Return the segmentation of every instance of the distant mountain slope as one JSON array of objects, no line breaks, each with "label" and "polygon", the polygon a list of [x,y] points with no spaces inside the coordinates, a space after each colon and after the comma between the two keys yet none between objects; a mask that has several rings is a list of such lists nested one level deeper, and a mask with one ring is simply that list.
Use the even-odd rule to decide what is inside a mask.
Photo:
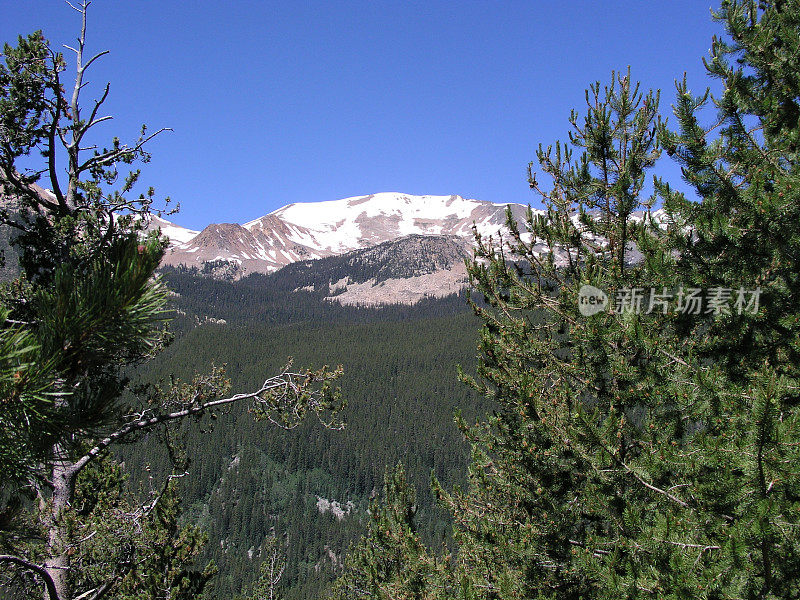
[{"label": "distant mountain slope", "polygon": [[455,235],[429,236],[414,234],[365,249],[317,260],[294,262],[272,275],[278,281],[292,281],[296,286],[292,291],[322,294],[326,299],[352,305],[413,304],[425,298],[438,298],[457,293],[466,286],[466,271],[463,260],[470,255],[471,245],[467,240]]},{"label": "distant mountain slope", "polygon": [[[462,198],[456,195],[444,196],[416,196],[397,193],[382,193],[328,202],[291,204],[270,214],[286,222],[303,228],[311,233],[311,238],[296,240],[310,246],[315,246],[333,254],[338,254],[351,250],[365,247],[412,234],[431,235],[454,235],[471,238],[473,223],[483,235],[494,234],[504,226],[506,205]],[[522,205],[515,205],[518,219],[523,217],[525,209]],[[244,226],[253,229],[259,226],[259,219]]]},{"label": "distant mountain slope", "polygon": [[153,229],[160,228],[162,235],[169,237],[171,246],[188,242],[198,235],[199,232],[187,229],[155,215],[150,215],[148,225],[148,229]]},{"label": "distant mountain slope", "polygon": [[[238,277],[251,273],[268,273],[298,261],[328,257],[366,248],[411,235],[449,235],[471,240],[474,225],[482,235],[493,235],[504,228],[507,205],[467,199],[457,196],[416,196],[398,193],[383,193],[332,201],[291,204],[245,224],[213,224],[185,241],[173,245],[165,257],[164,264],[203,267],[204,263],[224,260],[236,264]],[[512,212],[518,220],[523,220],[527,207],[517,204],[511,204]]]},{"label": "distant mountain slope", "polygon": [[[382,193],[333,201],[290,204],[246,224],[224,223],[210,225],[198,233],[153,217],[153,221],[173,242],[164,259],[164,265],[197,268],[199,274],[219,279],[236,280],[252,274],[270,274],[294,264],[283,276],[302,282],[287,291],[312,291],[329,300],[352,305],[412,304],[426,297],[441,297],[459,292],[467,281],[463,262],[474,242],[475,230],[484,237],[501,235],[508,239],[507,210],[519,224],[526,219],[528,207],[518,204],[497,204],[455,196],[418,196],[396,193]],[[548,248],[544,240],[531,240],[533,253],[547,253]],[[631,242],[628,260],[635,262],[642,258]],[[566,255],[557,248],[554,259],[558,265],[566,262]],[[587,239],[603,246],[605,240],[586,233]],[[633,221],[644,219],[644,212],[631,215]],[[654,211],[653,217],[660,220],[662,211]],[[579,216],[576,212],[571,218],[577,224]]]}]

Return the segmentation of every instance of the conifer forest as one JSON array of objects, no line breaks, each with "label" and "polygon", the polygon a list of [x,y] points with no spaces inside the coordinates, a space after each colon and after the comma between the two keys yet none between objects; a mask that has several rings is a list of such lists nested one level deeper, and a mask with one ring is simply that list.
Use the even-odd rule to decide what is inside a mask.
[{"label": "conifer forest", "polygon": [[[627,65],[607,65],[608,80],[588,83],[559,140],[531,140],[528,211],[506,210],[494,236],[471,230],[463,258],[453,236],[412,247],[376,245],[371,254],[328,253],[266,272],[244,272],[234,259],[207,260],[203,266],[165,264],[171,248],[165,225],[173,205],[147,183],[151,149],[165,131],[143,127],[130,138],[105,116],[109,85],[87,93],[88,80],[107,52],[90,52],[92,5],[73,1],[77,40],[65,50],[42,31],[23,31],[5,44],[0,59],[0,318],[0,598],[11,600],[339,600],[800,599],[800,0],[724,0],[712,10],[715,34],[702,61],[707,78],[698,92],[677,72],[674,88],[645,90]],[[464,289],[414,300],[339,302],[336,295],[380,287],[385,299],[403,281],[437,281],[442,272],[463,276]],[[681,179],[673,182],[658,168],[668,162]]]}]

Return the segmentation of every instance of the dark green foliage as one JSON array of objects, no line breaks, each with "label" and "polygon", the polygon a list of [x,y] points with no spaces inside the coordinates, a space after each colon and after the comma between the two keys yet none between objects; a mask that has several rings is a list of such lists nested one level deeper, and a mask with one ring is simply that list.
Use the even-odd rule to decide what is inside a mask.
[{"label": "dark green foliage", "polygon": [[343,573],[334,584],[331,598],[335,600],[357,600],[361,599],[402,600],[433,598],[436,590],[433,581],[438,569],[435,561],[420,542],[416,529],[415,517],[417,509],[415,492],[408,482],[401,462],[391,471],[387,470],[384,480],[382,497],[374,499],[370,504],[367,532],[348,554]]},{"label": "dark green foliage", "polygon": [[[54,84],[51,75],[53,68],[64,68],[60,57],[52,57],[47,43],[40,30],[26,37],[19,36],[16,48],[7,43],[3,47],[4,64],[0,64],[0,138],[5,149],[0,164],[3,174],[13,171],[16,159],[29,153],[31,147],[35,146],[47,134],[46,119],[44,115],[47,108],[47,89]],[[4,183],[0,193],[9,193]]]},{"label": "dark green foliage", "polygon": [[[10,499],[5,495],[12,493],[13,482],[23,482],[29,474],[28,467],[41,457],[41,453],[47,442],[59,427],[51,424],[42,417],[52,413],[52,399],[53,381],[52,364],[42,360],[34,335],[24,329],[8,327],[0,331],[0,395],[2,406],[0,413],[0,480],[3,484],[3,491],[0,497],[0,532],[5,530],[3,508]],[[1,310],[0,317],[4,322],[8,317],[8,311]]]},{"label": "dark green foliage", "polygon": [[[797,186],[800,86],[797,73],[800,65],[800,12],[796,2],[765,3],[761,8],[746,2],[724,2],[717,19],[725,25],[731,41],[715,40],[707,65],[711,76],[723,83],[721,97],[711,99],[707,93],[694,98],[685,82],[679,85],[676,112],[680,127],[678,132],[665,132],[665,145],[683,166],[687,178],[703,197],[703,203],[689,203],[664,186],[665,207],[683,221],[695,224],[695,237],[674,235],[673,243],[682,253],[677,265],[679,278],[711,286],[761,288],[760,302],[765,314],[760,320],[732,315],[701,326],[713,327],[699,352],[726,359],[725,369],[733,374],[741,364],[738,381],[747,379],[746,371],[766,360],[781,370],[798,364],[798,322],[793,318],[798,302],[800,271],[796,250],[799,207]],[[709,111],[701,110],[712,101],[718,109],[714,126],[721,133],[714,139],[700,121]]]},{"label": "dark green foliage", "polygon": [[[349,402],[341,416],[347,425],[343,431],[331,432],[306,424],[293,431],[265,437],[244,411],[237,409],[201,424],[201,429],[214,428],[203,435],[189,429],[181,434],[194,458],[183,496],[195,521],[203,524],[210,537],[205,556],[214,560],[221,571],[210,584],[212,597],[230,597],[250,588],[264,553],[260,547],[271,531],[286,543],[287,567],[278,590],[285,598],[315,598],[323,595],[325,583],[335,577],[349,545],[362,534],[369,497],[380,490],[385,469],[402,460],[419,495],[417,517],[420,539],[428,546],[440,550],[451,528],[445,512],[437,508],[427,488],[431,471],[449,485],[462,481],[468,455],[460,434],[451,422],[457,409],[472,418],[485,410],[478,398],[456,381],[456,365],[474,362],[473,342],[477,323],[462,304],[446,299],[416,307],[389,307],[373,310],[325,306],[303,292],[269,302],[271,277],[248,278],[236,283],[214,282],[171,272],[167,277],[180,294],[174,306],[186,312],[175,340],[159,357],[139,370],[149,379],[191,373],[197,365],[223,361],[235,387],[254,384],[262,370],[277,367],[290,355],[300,364],[343,363],[347,374],[342,380],[342,392]],[[167,458],[153,443],[122,450],[134,481],[147,474],[142,468],[148,463],[154,475],[167,468]],[[356,505],[340,522],[331,512],[320,514],[316,497]],[[251,314],[288,314],[292,302],[298,302],[297,316],[284,324],[258,323]],[[227,324],[196,324],[191,307],[199,308],[201,315],[226,316]],[[243,311],[222,311],[237,295],[246,295]],[[300,319],[314,311],[321,317]]]},{"label": "dark green foliage", "polygon": [[69,435],[90,437],[97,434],[98,427],[112,423],[118,418],[113,407],[127,381],[121,370],[154,355],[164,340],[161,326],[165,320],[166,289],[152,275],[162,254],[160,242],[152,236],[147,244],[134,233],[119,238],[105,250],[102,258],[96,257],[76,265],[67,263],[56,268],[47,286],[35,286],[28,295],[14,299],[13,303],[18,309],[15,316],[35,324],[32,329],[40,348],[41,360],[52,363],[69,390],[54,409],[59,420],[69,427]]},{"label": "dark green foliage", "polygon": [[[691,234],[676,228],[671,230],[670,241],[681,253],[675,267],[675,280],[696,282],[705,287],[731,288],[734,299],[739,288],[760,290],[758,310],[731,310],[697,319],[677,319],[672,327],[684,341],[682,354],[690,365],[682,375],[686,391],[696,399],[687,412],[692,421],[704,424],[701,432],[693,438],[697,458],[682,466],[695,485],[696,520],[722,549],[714,557],[738,576],[716,581],[701,577],[703,588],[752,597],[798,597],[800,590],[796,583],[800,569],[800,547],[797,541],[800,480],[796,471],[798,428],[798,369],[800,330],[800,194],[798,104],[800,100],[800,4],[796,2],[723,2],[716,18],[726,27],[727,40],[715,39],[707,65],[709,74],[723,85],[718,97],[692,96],[685,82],[678,86],[678,132],[664,132],[665,146],[684,167],[687,180],[694,185],[703,202],[690,204],[662,185],[666,208],[677,224],[692,224]],[[718,110],[712,125],[701,124],[710,99]]]},{"label": "dark green foliage", "polygon": [[[798,598],[798,421],[798,257],[800,253],[797,141],[799,6],[798,2],[753,3],[724,2],[718,17],[727,27],[731,42],[714,41],[708,72],[723,81],[716,122],[704,128],[700,110],[711,96],[692,97],[684,82],[678,86],[678,133],[658,122],[653,97],[625,100],[623,80],[617,97],[591,89],[586,119],[573,118],[572,143],[586,153],[575,161],[562,145],[539,153],[539,165],[552,177],[553,187],[543,191],[548,216],[528,222],[528,229],[545,249],[561,249],[539,257],[525,236],[514,235],[507,254],[524,265],[513,265],[486,243],[471,270],[474,285],[491,306],[476,309],[483,319],[478,387],[497,400],[500,409],[485,424],[462,426],[474,445],[469,491],[441,495],[455,517],[461,542],[456,580],[469,597],[492,598]],[[663,228],[629,219],[640,198],[643,170],[656,157],[655,131],[664,147],[683,164],[686,179],[695,186],[701,202],[690,202],[661,182],[655,183],[666,212]],[[644,287],[642,312],[621,309],[586,317],[578,313],[578,290],[586,283],[610,292],[613,307],[615,290]],[[712,294],[728,289],[719,311],[707,304],[697,313],[675,311],[682,285]],[[651,297],[666,292],[674,299],[670,314],[646,311]],[[738,289],[760,290],[760,307],[738,305]],[[635,241],[642,261],[631,265],[625,255],[628,240]],[[585,231],[600,234],[608,245],[585,239]],[[583,237],[575,226],[575,214],[585,226]]]},{"label": "dark green foliage", "polygon": [[[571,148],[560,145],[538,150],[539,164],[552,180],[552,188],[544,191],[531,172],[531,185],[543,195],[548,211],[543,217],[529,216],[527,226],[532,242],[509,222],[514,237],[501,249],[514,259],[513,263],[497,252],[494,240],[479,240],[477,259],[470,269],[473,287],[489,306],[473,305],[484,324],[480,340],[479,379],[465,378],[471,385],[498,403],[498,409],[487,421],[472,426],[462,419],[460,426],[474,447],[468,491],[439,492],[456,519],[460,569],[456,575],[465,596],[484,598],[575,598],[596,596],[609,585],[600,578],[635,577],[636,557],[623,544],[613,546],[642,526],[631,521],[633,508],[649,502],[650,491],[631,476],[641,452],[634,440],[641,432],[648,413],[643,397],[652,389],[647,358],[653,351],[631,334],[640,327],[634,314],[621,319],[607,313],[584,319],[578,312],[578,289],[587,283],[610,291],[636,282],[642,269],[629,263],[630,242],[637,233],[631,214],[642,207],[641,193],[645,171],[659,154],[655,143],[658,103],[656,95],[642,95],[628,75],[615,77],[610,87],[593,86],[587,94],[587,116],[581,119],[573,112],[571,142],[581,154],[573,161]],[[595,569],[591,557],[600,555],[603,565]]]},{"label": "dark green foliage", "polygon": [[[202,322],[207,317],[222,319],[229,323],[279,326],[307,322],[364,322],[414,320],[424,317],[435,317],[467,312],[463,295],[453,295],[440,299],[424,299],[414,305],[401,304],[372,307],[343,306],[336,302],[322,301],[328,294],[321,284],[316,292],[294,291],[310,284],[318,283],[316,267],[307,274],[302,268],[290,265],[270,275],[253,274],[234,283],[199,277],[192,270],[164,268],[161,272],[168,287],[180,296],[174,306],[192,317],[188,320],[181,314],[174,315],[173,329],[178,333],[196,325],[195,316]],[[320,260],[325,271],[335,257]],[[377,276],[377,271],[365,270],[368,279]]]}]

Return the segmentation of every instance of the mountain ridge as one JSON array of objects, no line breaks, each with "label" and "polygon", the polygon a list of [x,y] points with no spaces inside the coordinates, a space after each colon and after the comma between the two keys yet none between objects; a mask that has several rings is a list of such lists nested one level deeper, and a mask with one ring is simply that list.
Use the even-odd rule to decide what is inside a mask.
[{"label": "mountain ridge", "polygon": [[389,304],[414,304],[424,299],[440,298],[458,293],[467,285],[467,274],[464,262],[470,256],[471,244],[465,239],[455,235],[430,235],[412,234],[367,248],[311,261],[297,261],[276,272],[272,277],[296,282],[292,292],[305,292],[317,294],[325,301],[354,306],[377,306]]},{"label": "mountain ridge", "polygon": [[253,273],[270,273],[296,261],[324,258],[374,246],[410,235],[452,235],[471,240],[474,226],[481,235],[494,235],[505,229],[506,211],[509,205],[516,220],[522,220],[529,207],[518,204],[499,204],[452,195],[448,196],[420,196],[390,192],[328,201],[290,204],[243,224],[212,224],[196,233],[163,220],[153,223],[177,243],[172,243],[164,258],[165,265],[203,268],[204,263],[219,261],[235,263],[238,277]]}]

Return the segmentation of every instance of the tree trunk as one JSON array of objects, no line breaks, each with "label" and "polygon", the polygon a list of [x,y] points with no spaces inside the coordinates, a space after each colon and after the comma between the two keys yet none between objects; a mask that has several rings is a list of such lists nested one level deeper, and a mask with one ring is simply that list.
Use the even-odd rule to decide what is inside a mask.
[{"label": "tree trunk", "polygon": [[47,531],[47,538],[46,557],[44,564],[46,570],[52,578],[58,597],[53,599],[46,589],[44,595],[45,600],[71,600],[71,589],[69,573],[70,563],[69,548],[70,540],[68,523],[69,515],[67,514],[73,498],[77,471],[74,464],[67,460],[67,453],[60,445],[56,445],[53,449],[55,460],[51,471],[52,493],[50,504],[46,506],[43,518]]}]

